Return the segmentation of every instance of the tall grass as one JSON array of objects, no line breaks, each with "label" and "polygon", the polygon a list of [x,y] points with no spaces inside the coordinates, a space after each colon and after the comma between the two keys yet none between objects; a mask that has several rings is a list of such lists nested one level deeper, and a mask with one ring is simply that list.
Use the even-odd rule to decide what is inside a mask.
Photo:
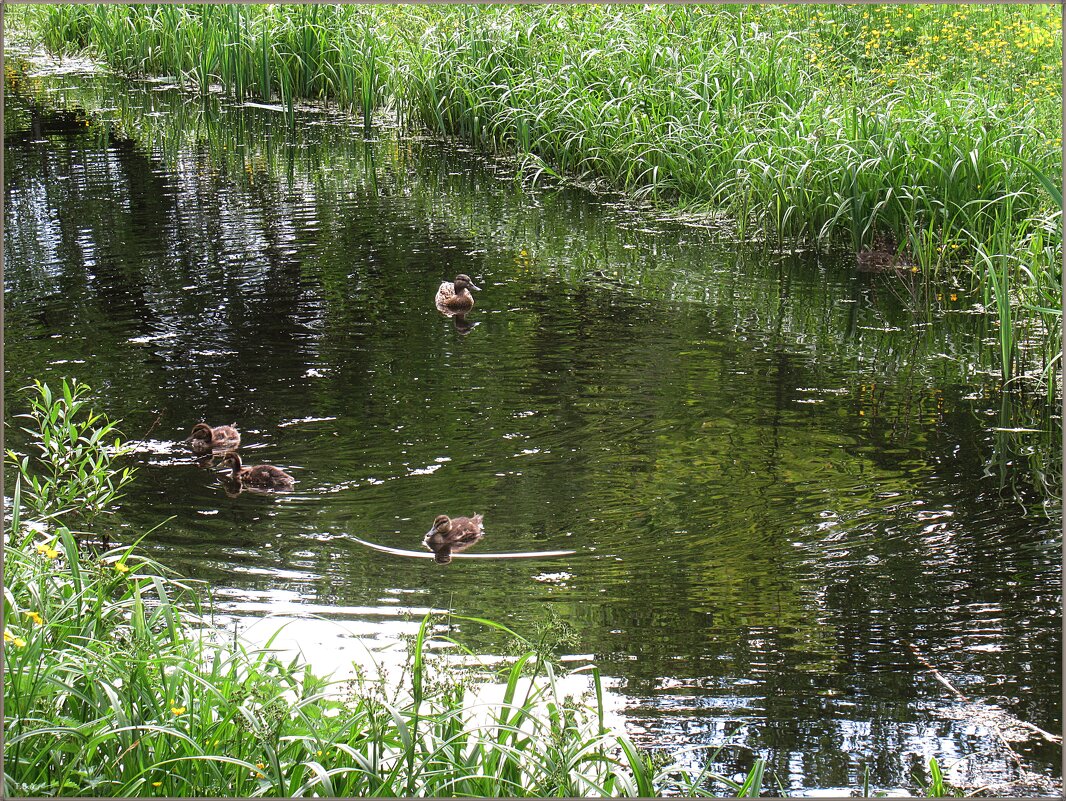
[{"label": "tall grass", "polygon": [[[543,639],[529,641],[498,624],[474,618],[424,618],[403,676],[365,676],[343,682],[319,677],[298,658],[284,662],[269,646],[253,648],[212,628],[204,613],[204,586],[180,580],[131,545],[94,551],[81,543],[66,522],[70,505],[44,519],[23,492],[33,486],[32,461],[10,460],[16,474],[5,553],[4,630],[5,797],[69,795],[116,796],[439,796],[456,797],[705,794],[738,790],[756,793],[764,775],[761,759],[743,783],[656,762],[621,735],[605,728],[601,676],[590,667],[591,697],[577,700],[561,692],[559,669]],[[506,665],[475,674],[433,667],[443,644],[473,657],[449,631],[455,626],[490,626],[514,638],[519,655]],[[82,405],[89,389],[75,382],[58,395],[38,384],[34,405],[47,398],[46,414],[33,416],[37,443],[56,441],[64,421],[101,421]],[[479,675],[503,685],[501,701],[479,701]],[[85,477],[62,472],[54,480],[58,497],[87,482]],[[105,485],[113,471],[102,457],[91,479]],[[94,448],[103,450],[103,435],[88,434]]]},{"label": "tall grass", "polygon": [[[206,90],[217,83],[238,98],[278,99],[291,109],[298,98],[333,100],[360,113],[369,133],[373,109],[391,103],[406,122],[526,158],[535,175],[547,174],[596,182],[657,202],[730,215],[739,235],[828,246],[841,242],[858,251],[878,245],[914,262],[931,281],[967,283],[993,295],[1004,343],[1000,357],[1004,379],[1042,379],[1053,397],[1061,352],[1054,288],[1061,283],[1061,226],[1054,196],[1061,169],[1061,24],[1053,6],[573,6],[297,7],[235,6],[51,6],[33,11],[46,46],[58,51],[87,47],[126,72],[173,74]],[[1015,347],[1025,339],[1040,343],[1032,360]]]}]

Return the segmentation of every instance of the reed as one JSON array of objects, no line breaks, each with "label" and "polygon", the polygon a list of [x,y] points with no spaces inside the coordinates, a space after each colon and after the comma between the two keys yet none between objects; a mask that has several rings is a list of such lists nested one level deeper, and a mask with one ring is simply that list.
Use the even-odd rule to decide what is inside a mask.
[{"label": "reed", "polygon": [[[1044,302],[1061,278],[1061,232],[1052,195],[1058,183],[1038,177],[1061,175],[1061,24],[1054,8],[1042,6],[654,6],[495,6],[190,6],[49,6],[33,11],[45,44],[56,51],[89,47],[116,68],[135,73],[169,73],[206,89],[215,83],[239,98],[277,99],[291,109],[299,99],[334,101],[361,114],[368,134],[374,110],[392,104],[403,121],[524,158],[533,175],[594,182],[669,206],[729,215],[738,233],[787,245],[803,241],[823,248],[843,243],[857,251],[879,244],[910,258],[933,281],[1010,288],[995,310],[1017,344],[1027,335],[1042,338],[1038,364],[1001,356],[1005,379],[1043,380],[1051,397],[1057,395],[1058,327]],[[1005,282],[982,255],[1012,257]]]}]

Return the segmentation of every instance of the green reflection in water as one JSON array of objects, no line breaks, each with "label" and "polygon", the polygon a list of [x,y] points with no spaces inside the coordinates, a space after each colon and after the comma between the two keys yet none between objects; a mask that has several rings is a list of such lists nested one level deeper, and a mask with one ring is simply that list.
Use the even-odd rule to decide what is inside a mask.
[{"label": "green reflection in water", "polygon": [[[183,573],[209,581],[232,612],[257,614],[289,604],[320,605],[362,620],[389,620],[399,608],[445,607],[531,628],[550,606],[578,628],[581,653],[593,653],[632,704],[626,718],[643,741],[663,745],[717,742],[735,727],[785,775],[807,787],[852,785],[863,754],[884,754],[872,778],[883,785],[906,781],[908,759],[950,746],[958,755],[985,748],[982,778],[1004,770],[917,664],[902,643],[912,641],[975,697],[997,699],[1022,718],[1054,730],[1061,722],[1058,519],[1060,425],[1048,411],[998,391],[986,319],[964,298],[944,299],[930,316],[912,312],[919,285],[855,276],[847,263],[738,244],[575,189],[524,190],[509,167],[438,140],[402,137],[387,127],[365,142],[356,122],[318,110],[301,111],[293,131],[271,110],[195,102],[160,84],[22,74],[10,85],[5,120],[6,419],[20,411],[18,389],[32,377],[85,379],[139,447],[140,477],[122,515],[131,535],[174,515],[146,547]],[[300,481],[291,496],[227,495],[216,479],[173,446],[199,420],[241,423],[247,460],[285,466]],[[416,549],[435,514],[486,514],[486,551],[576,550],[570,558],[436,564],[366,550],[350,534],[398,549]],[[433,310],[435,286],[463,271],[483,287],[466,331]],[[1032,746],[1034,765],[1057,776],[1058,757]],[[471,643],[489,652],[504,647],[486,632]]]}]

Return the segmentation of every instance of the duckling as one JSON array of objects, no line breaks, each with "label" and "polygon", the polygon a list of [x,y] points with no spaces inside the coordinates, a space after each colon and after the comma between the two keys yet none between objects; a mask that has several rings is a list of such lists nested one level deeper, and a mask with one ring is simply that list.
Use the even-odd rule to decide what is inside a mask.
[{"label": "duckling", "polygon": [[244,486],[268,489],[292,489],[296,479],[278,467],[268,465],[242,466],[241,458],[236,452],[231,450],[225,454],[221,462],[221,467],[231,467],[232,471],[229,477],[232,481]]},{"label": "duckling", "polygon": [[435,297],[435,304],[442,313],[455,313],[464,314],[470,311],[474,305],[474,299],[469,289],[480,290],[480,287],[476,286],[466,274],[458,274],[453,282],[442,282]]},{"label": "duckling", "polygon": [[213,451],[232,450],[238,447],[240,443],[240,434],[235,425],[224,425],[213,428],[205,423],[198,423],[192,429],[191,436],[184,441],[189,444],[193,453],[200,455],[208,454]]},{"label": "duckling", "polygon": [[434,560],[439,564],[446,564],[450,562],[453,554],[462,551],[480,541],[484,535],[481,514],[476,514],[472,517],[459,517],[452,519],[445,515],[440,515],[435,518],[433,526],[425,536],[423,545],[434,552]]}]

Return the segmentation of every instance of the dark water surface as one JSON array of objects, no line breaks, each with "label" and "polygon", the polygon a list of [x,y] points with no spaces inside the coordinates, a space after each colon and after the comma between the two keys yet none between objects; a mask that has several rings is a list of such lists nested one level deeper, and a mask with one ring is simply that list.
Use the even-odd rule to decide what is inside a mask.
[{"label": "dark water surface", "polygon": [[[148,554],[213,587],[222,610],[239,617],[316,615],[345,623],[345,637],[305,647],[312,660],[331,667],[356,655],[331,651],[358,633],[386,647],[431,607],[497,619],[529,635],[551,609],[577,630],[573,654],[593,656],[611,682],[614,709],[638,742],[655,748],[743,741],[765,756],[787,790],[858,787],[866,765],[875,786],[911,786],[930,756],[955,760],[955,779],[976,784],[1015,778],[1018,770],[980,715],[989,703],[1048,730],[1061,731],[1060,519],[1057,514],[1060,420],[998,391],[989,321],[966,296],[855,274],[850,261],[725,243],[706,229],[664,221],[577,189],[535,190],[516,181],[514,168],[449,143],[382,130],[368,143],[354,122],[322,111],[302,111],[291,130],[280,111],[199,100],[163,83],[128,83],[76,73],[33,77],[16,68],[10,73],[5,118],[5,384],[9,447],[25,447],[10,423],[31,380],[77,376],[137,446],[138,476],[120,513],[129,540],[172,516],[144,540]],[[214,473],[196,465],[176,443],[200,420],[240,424],[245,460],[282,465],[299,480],[291,495],[227,494]],[[415,551],[435,515],[485,513],[486,537],[472,552],[576,551],[572,556],[514,560],[456,560],[448,566],[368,550],[351,537]],[[482,287],[467,332],[436,312],[432,303],[437,284],[465,271]],[[1030,738],[1013,744],[1036,773],[1058,778],[1062,752]],[[498,654],[506,643],[481,629],[458,627],[473,648]],[[914,655],[912,645],[974,703],[957,701]],[[727,772],[750,765],[750,752],[721,754]],[[932,312],[910,312],[912,296],[930,301]]]}]

